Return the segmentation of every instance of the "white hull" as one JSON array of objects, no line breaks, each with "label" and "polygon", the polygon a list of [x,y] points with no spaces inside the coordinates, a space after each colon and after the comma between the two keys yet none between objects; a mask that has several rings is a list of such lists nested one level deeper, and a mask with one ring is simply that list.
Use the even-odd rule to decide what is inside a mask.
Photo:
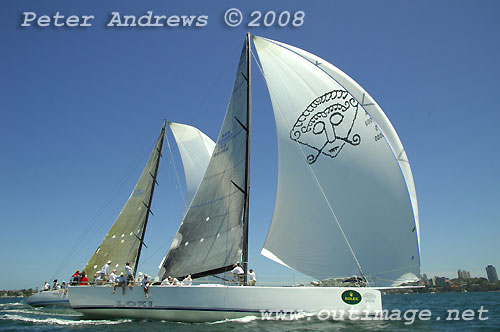
[{"label": "white hull", "polygon": [[27,304],[35,307],[48,306],[57,306],[70,307],[69,296],[63,292],[65,290],[49,290],[47,291],[43,291],[35,294],[31,296],[26,299]]},{"label": "white hull", "polygon": [[[150,287],[148,299],[140,287],[135,287],[131,291],[128,287],[124,296],[121,289],[117,289],[116,294],[112,294],[112,287],[96,287],[80,286],[70,287],[69,294],[70,303],[74,310],[95,318],[117,318],[156,319],[172,321],[193,322],[203,322],[237,318],[251,315],[260,316],[262,311],[292,313],[296,312],[317,313],[325,310],[348,316],[351,310],[356,314],[374,314],[382,309],[381,294],[379,290],[372,288],[316,287],[253,287],[213,285],[201,285],[197,286],[166,287],[158,286]],[[361,301],[356,304],[346,304],[341,297],[345,291],[353,291],[361,294]]]}]

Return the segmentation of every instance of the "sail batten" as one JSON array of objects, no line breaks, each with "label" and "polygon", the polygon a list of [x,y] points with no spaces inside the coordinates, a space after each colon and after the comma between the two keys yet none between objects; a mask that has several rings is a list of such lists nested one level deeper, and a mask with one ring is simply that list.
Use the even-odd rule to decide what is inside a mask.
[{"label": "sail batten", "polygon": [[169,275],[179,277],[189,275],[196,277],[227,271],[234,263],[241,262],[245,250],[245,207],[248,197],[245,193],[239,190],[235,185],[242,187],[246,186],[247,157],[248,144],[247,144],[249,121],[247,113],[249,74],[247,61],[248,54],[246,44],[242,51],[228,107],[215,147],[201,181],[185,214],[172,243],[161,265],[158,276],[161,281]]},{"label": "sail batten", "polygon": [[[266,253],[296,270],[319,279],[364,274],[370,283],[380,286],[399,282],[403,279],[414,280],[419,274],[418,212],[414,187],[409,164],[397,159],[407,159],[398,137],[385,115],[372,98],[353,81],[326,61],[292,46],[254,36],[254,41],[273,105],[278,139],[278,186],[274,213],[264,246]],[[417,236],[411,231],[416,228]]]},{"label": "sail batten", "polygon": [[151,212],[151,206],[157,174],[165,132],[165,125],[164,125],[150,157],[134,189],[111,228],[96,251],[83,269],[87,274],[89,281],[93,281],[95,273],[108,261],[112,261],[111,266],[119,270],[124,270],[125,263],[129,262],[135,273],[137,268],[144,240],[145,230],[147,225],[148,217]]}]

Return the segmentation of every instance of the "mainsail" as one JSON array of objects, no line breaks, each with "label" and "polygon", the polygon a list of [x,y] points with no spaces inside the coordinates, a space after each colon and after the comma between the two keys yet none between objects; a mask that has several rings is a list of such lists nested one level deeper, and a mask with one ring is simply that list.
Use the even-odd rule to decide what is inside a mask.
[{"label": "mainsail", "polygon": [[169,123],[170,129],[171,129],[177,144],[181,157],[185,174],[186,186],[186,193],[185,200],[187,209],[202,179],[215,146],[215,142],[197,128],[188,125],[170,122]]},{"label": "mainsail", "polygon": [[88,262],[84,269],[90,281],[94,281],[94,274],[110,259],[112,262],[111,266],[118,269],[123,269],[126,262],[130,262],[130,266],[136,271],[144,238],[144,234],[149,214],[151,210],[151,203],[153,195],[161,152],[165,133],[165,125],[164,125],[151,155],[134,189],[113,225],[98,248]]},{"label": "mainsail", "polygon": [[278,137],[278,186],[274,213],[262,254],[307,275],[320,279],[363,274],[371,284],[379,286],[392,285],[415,280],[419,274],[418,212],[412,175],[402,144],[386,116],[369,95],[354,81],[335,67],[320,58],[294,47],[255,36],[254,41],[272,101]]},{"label": "mainsail", "polygon": [[246,221],[248,194],[248,140],[249,118],[247,113],[249,100],[249,67],[248,48],[249,44],[248,39],[243,48],[231,96],[224,121],[214,150],[202,180],[186,212],[167,254],[161,264],[158,276],[161,281],[169,275],[177,277],[185,276],[189,274],[194,278],[223,272],[229,270],[234,263],[241,262],[246,251],[245,247]]}]

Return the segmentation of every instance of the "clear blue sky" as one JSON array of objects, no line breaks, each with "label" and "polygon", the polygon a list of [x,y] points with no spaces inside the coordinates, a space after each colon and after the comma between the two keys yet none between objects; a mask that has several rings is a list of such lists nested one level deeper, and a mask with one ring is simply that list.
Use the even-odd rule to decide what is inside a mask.
[{"label": "clear blue sky", "polygon": [[[65,280],[78,268],[83,267],[110,227],[133,188],[159,133],[163,119],[194,125],[216,139],[227,105],[246,31],[303,48],[331,62],[356,80],[377,100],[397,130],[411,162],[418,195],[421,221],[421,257],[423,274],[454,277],[458,268],[469,270],[473,276],[485,276],[485,266],[491,264],[500,268],[500,178],[499,174],[500,150],[498,146],[500,54],[500,2],[494,1],[247,1],[5,1],[0,2],[0,224],[0,289],[34,287],[53,277]],[[303,278],[260,256],[273,208],[276,180],[276,148],[274,122],[267,90],[254,64],[253,81],[253,119],[250,230],[250,263],[264,279]],[[170,155],[167,146],[147,237],[140,270],[154,274],[179,224],[183,205]],[[203,27],[120,28],[106,26],[112,11],[140,16],[149,9],[156,15],[208,15],[208,24]],[[23,11],[31,11],[40,15],[95,15],[91,27],[21,27]],[[302,27],[245,27],[253,10],[266,11],[305,11],[305,21]],[[238,7],[246,17],[242,26],[231,28],[224,24],[224,12],[231,7]],[[178,152],[174,149],[179,175]]]}]

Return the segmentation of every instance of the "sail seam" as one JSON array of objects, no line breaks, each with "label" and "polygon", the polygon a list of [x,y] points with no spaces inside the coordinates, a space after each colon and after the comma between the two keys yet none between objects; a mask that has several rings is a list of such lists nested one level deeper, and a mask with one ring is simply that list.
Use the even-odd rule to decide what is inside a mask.
[{"label": "sail seam", "polygon": [[[310,164],[308,164],[308,168],[313,176],[315,182],[321,192],[321,194],[325,200],[330,211],[343,237],[350,252],[353,257],[359,271],[362,277],[368,282],[357,257],[341,225],[333,210],[332,206],[327,198],[325,193]],[[290,126],[280,107],[278,107],[279,114],[282,118],[283,122]],[[258,64],[260,70],[263,75],[270,94],[273,94],[272,89],[269,88],[267,81],[266,76]],[[295,144],[305,158],[307,159],[306,155],[303,149],[299,144]],[[309,61],[309,63],[314,64]]]},{"label": "sail seam", "polygon": [[[323,64],[316,61],[314,62],[296,51],[289,48],[284,45],[270,39],[259,37],[267,41],[288,51],[293,53],[317,67],[317,68],[323,72],[341,86],[348,91],[342,83],[341,83],[323,68],[319,66]],[[417,209],[417,207],[413,208],[413,204],[417,205],[416,191],[412,196],[408,187],[408,183],[404,175],[403,169],[398,163],[405,182],[406,183],[408,192],[412,206],[414,217],[415,223],[418,227],[417,237],[418,251],[420,257],[420,238],[419,215]],[[398,157],[396,156],[396,152],[384,133],[384,131],[377,123],[370,114],[365,107],[364,102],[364,98],[367,92],[363,92],[362,101],[360,104],[366,113],[373,121],[377,126],[382,134],[383,137],[386,142],[391,150],[396,160],[399,161]],[[367,106],[379,106],[375,101],[373,104],[367,104]],[[349,92],[354,99],[359,102],[358,98],[357,98]],[[409,164],[409,160],[402,160],[405,162]],[[414,196],[414,202],[410,197]],[[401,146],[403,144],[400,142]]]},{"label": "sail seam", "polygon": [[204,206],[215,202],[220,201],[233,195],[239,192],[239,190],[236,190],[234,191],[228,195],[218,198],[214,200],[210,201],[200,204],[193,206],[189,207],[192,208],[196,208]]}]

